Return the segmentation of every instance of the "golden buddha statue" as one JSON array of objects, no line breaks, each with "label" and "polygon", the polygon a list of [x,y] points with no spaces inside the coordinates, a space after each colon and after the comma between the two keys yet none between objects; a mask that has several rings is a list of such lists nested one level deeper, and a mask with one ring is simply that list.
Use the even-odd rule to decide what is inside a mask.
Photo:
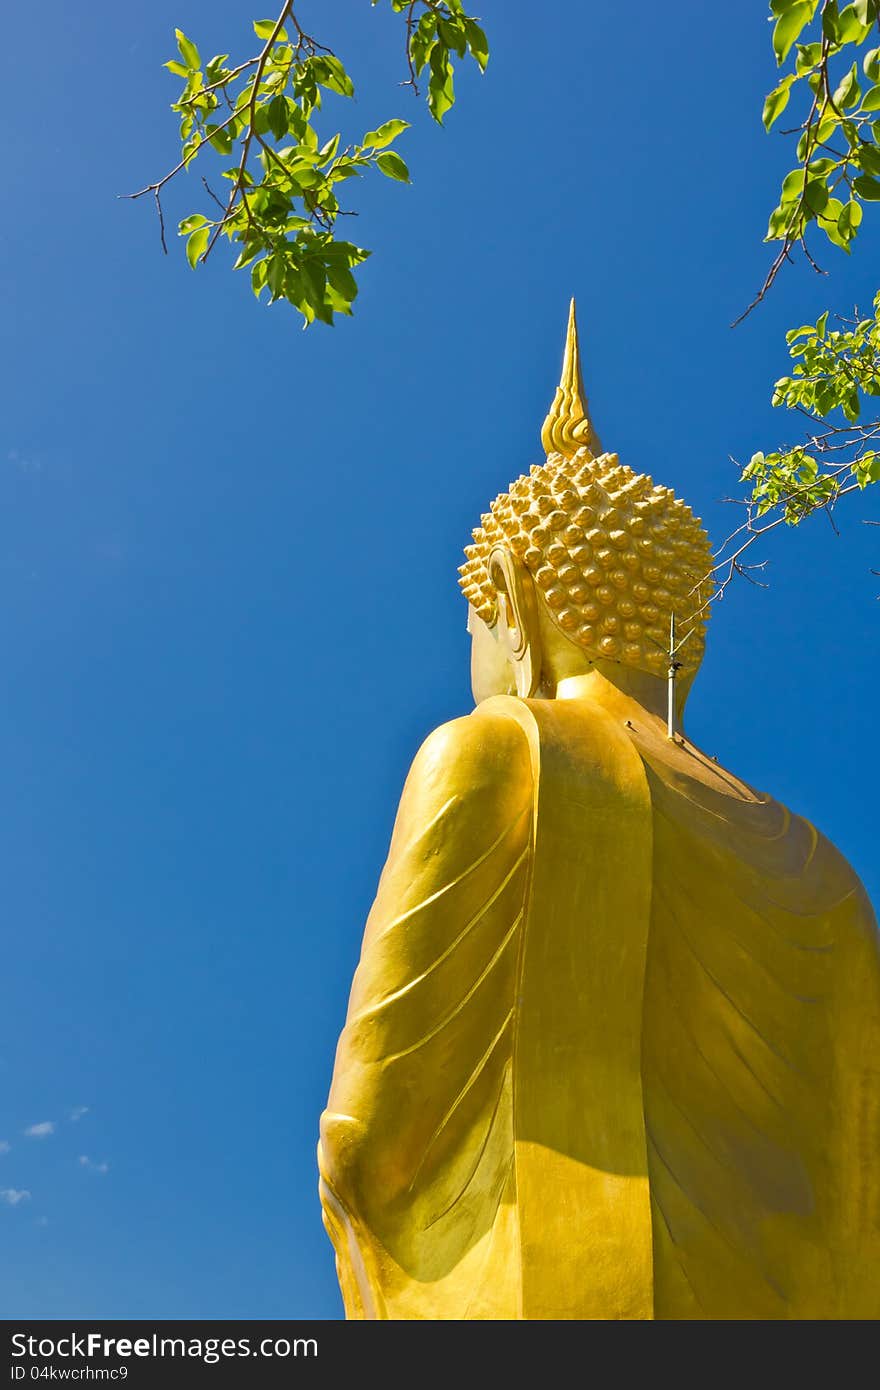
[{"label": "golden buddha statue", "polygon": [[349,1319],[872,1319],[880,1316],[880,966],[873,911],[852,868],[810,824],[749,787],[667,726],[670,619],[677,627],[676,729],[702,652],[712,561],[705,531],[682,501],[600,450],[582,388],[573,307],[561,383],[541,436],[548,457],[493,502],[467,551],[460,581],[468,601],[475,711],[431,734],[408,776],[355,979],[319,1144],[322,1201]]}]

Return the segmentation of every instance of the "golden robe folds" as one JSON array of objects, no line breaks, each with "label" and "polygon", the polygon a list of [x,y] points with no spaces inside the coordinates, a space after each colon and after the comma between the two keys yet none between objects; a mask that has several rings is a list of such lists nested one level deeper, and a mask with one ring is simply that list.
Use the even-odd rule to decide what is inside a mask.
[{"label": "golden robe folds", "polygon": [[493,698],[428,738],[411,769],[366,935],[320,1134],[321,1192],[349,1317],[423,1319],[799,1319],[880,1317],[880,965],[874,916],[853,870],[813,827],[666,735],[663,721],[623,693],[602,700]]}]

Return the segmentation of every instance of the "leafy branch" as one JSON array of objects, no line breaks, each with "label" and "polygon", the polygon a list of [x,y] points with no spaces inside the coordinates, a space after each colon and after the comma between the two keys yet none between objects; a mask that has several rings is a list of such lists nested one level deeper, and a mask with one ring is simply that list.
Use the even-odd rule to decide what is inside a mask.
[{"label": "leafy branch", "polygon": [[[210,203],[209,212],[195,212],[178,223],[191,267],[205,263],[221,236],[238,249],[234,269],[250,268],[252,289],[258,298],[267,289],[270,303],[283,298],[301,312],[306,326],[316,320],[331,324],[336,313],[350,314],[358,288],[353,272],[371,252],[337,236],[337,219],[357,214],[340,206],[341,184],[372,169],[398,182],[410,182],[408,166],[392,145],[410,124],[393,117],[344,146],[338,132],[322,140],[314,124],[327,92],[347,99],[354,95],[353,81],[339,57],[303,29],[296,12],[297,0],[286,0],[275,19],[256,20],[252,26],[262,46],[254,56],[229,64],[229,54],[218,54],[204,64],[197,44],[177,29],[178,56],[164,65],[185,84],[172,108],[179,116],[181,159],[165,174],[127,197],[152,197],[157,212],[162,249],[167,252],[162,194],[167,184],[198,160],[219,155],[219,176],[230,184],[226,197],[218,197],[203,174],[202,183]],[[477,20],[464,12],[462,0],[390,0],[391,9],[404,17],[407,85],[419,94],[418,80],[427,71],[427,106],[438,124],[454,103],[454,64],[470,56],[484,72],[489,56],[486,37]]]},{"label": "leafy branch", "polygon": [[795,410],[810,423],[806,439],[791,447],[754,455],[741,476],[752,483],[752,500],[760,517],[772,509],[781,510],[781,520],[794,525],[816,509],[832,507],[842,494],[880,481],[880,416],[875,403],[869,410],[867,398],[880,398],[880,292],[876,294],[871,318],[839,319],[840,328],[829,328],[827,311],[812,325],[804,325],[786,334],[790,356],[795,363],[791,374],[776,381],[772,404]]},{"label": "leafy branch", "polygon": [[[794,70],[785,75],[764,101],[763,122],[769,132],[799,90],[807,96],[805,120],[783,134],[797,137],[797,166],[783,178],[779,203],[771,214],[766,240],[781,243],[759,293],[736,322],[740,322],[765,296],[798,244],[815,270],[820,270],[806,244],[806,231],[813,226],[834,245],[849,253],[863,219],[863,204],[880,201],[880,47],[867,47],[880,13],[880,0],[857,0],[841,9],[836,0],[770,0],[774,53],[781,68],[794,52]],[[880,415],[874,398],[880,396],[880,291],[869,318],[837,318],[830,329],[828,312],[785,335],[793,369],[775,383],[772,404],[793,410],[807,422],[801,441],[753,455],[740,477],[751,484],[746,520],[722,546],[713,575],[719,595],[737,573],[753,579],[743,558],[755,541],[781,524],[794,525],[822,509],[834,525],[833,510],[841,498],[880,480]]]},{"label": "leafy branch", "polygon": [[[834,527],[833,510],[840,498],[866,485],[857,479],[850,462],[846,461],[828,469],[817,483],[816,472],[809,463],[786,470],[787,483],[778,485],[772,462],[763,468],[764,455],[755,455],[741,476],[756,476],[760,468],[762,477],[751,498],[726,498],[727,502],[738,505],[745,510],[745,520],[730,533],[714,554],[714,563],[693,587],[691,594],[698,596],[708,586],[709,591],[692,616],[688,636],[693,630],[693,620],[706,614],[712,605],[723,598],[729,586],[738,576],[759,587],[768,587],[756,575],[766,568],[768,560],[748,564],[746,557],[756,544],[782,524],[795,524],[822,507]],[[685,638],[670,650],[670,660],[677,653]]]},{"label": "leafy branch", "polygon": [[815,271],[820,269],[807,246],[806,231],[813,224],[834,245],[849,253],[863,218],[863,203],[880,201],[880,46],[870,49],[863,54],[862,69],[866,85],[863,91],[855,51],[865,44],[878,19],[880,0],[856,0],[841,10],[836,0],[770,0],[771,15],[775,18],[773,46],[778,66],[783,66],[794,50],[795,66],[766,97],[763,110],[764,129],[770,131],[798,90],[807,93],[807,113],[801,124],[783,133],[797,136],[797,164],[782,181],[779,203],[771,213],[765,241],[781,243],[759,292],[735,322],[740,323],[766,295],[794,249],[799,245]]}]

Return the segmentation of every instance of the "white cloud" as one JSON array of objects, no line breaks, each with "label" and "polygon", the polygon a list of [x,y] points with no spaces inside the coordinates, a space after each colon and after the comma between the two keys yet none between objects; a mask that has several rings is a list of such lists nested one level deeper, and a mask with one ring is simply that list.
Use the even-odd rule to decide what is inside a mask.
[{"label": "white cloud", "polygon": [[95,1162],[86,1155],[79,1156],[79,1164],[89,1171],[103,1175],[110,1171],[108,1162]]},{"label": "white cloud", "polygon": [[79,1105],[71,1108],[69,1112],[69,1119],[73,1122],[77,1122],[87,1114],[89,1113],[90,1107],[83,1105]]},{"label": "white cloud", "polygon": [[42,468],[42,462],[37,458],[31,457],[24,455],[17,449],[14,448],[7,451],[7,461],[22,472],[39,472]]},{"label": "white cloud", "polygon": [[43,1138],[52,1135],[55,1130],[55,1122],[51,1121],[47,1121],[34,1124],[22,1131],[28,1137]]},{"label": "white cloud", "polygon": [[0,1140],[0,1154],[4,1154],[9,1153],[11,1146],[8,1141],[4,1140]]},{"label": "white cloud", "polygon": [[20,1190],[12,1188],[0,1189],[0,1199],[11,1206],[15,1206],[25,1200],[30,1199],[31,1193],[27,1190]]}]

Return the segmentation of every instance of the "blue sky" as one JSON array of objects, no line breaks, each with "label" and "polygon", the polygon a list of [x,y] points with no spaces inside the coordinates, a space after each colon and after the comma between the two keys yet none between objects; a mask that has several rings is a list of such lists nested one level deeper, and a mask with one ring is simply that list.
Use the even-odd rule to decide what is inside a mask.
[{"label": "blue sky", "polygon": [[[138,10],[101,0],[78,9],[49,0],[38,21],[21,5],[5,15],[6,215],[3,221],[0,432],[4,981],[0,1050],[0,1189],[31,1196],[1,1203],[3,1317],[340,1317],[341,1306],[317,1200],[314,1145],[350,980],[406,768],[425,733],[470,707],[465,609],[455,583],[461,548],[491,497],[539,457],[538,431],[557,378],[569,295],[577,294],[588,388],[603,443],[687,498],[719,540],[734,525],[735,458],[787,437],[793,426],[769,406],[770,383],[786,369],[785,328],[869,300],[880,242],[871,217],[854,258],[822,248],[831,278],[789,268],[767,303],[734,333],[727,326],[759,285],[769,256],[760,239],[788,153],[760,127],[761,98],[775,81],[764,5],[654,4],[609,5],[486,0],[480,9],[494,50],[487,77],[461,80],[458,105],[440,132],[402,89],[399,22],[362,0],[302,4],[302,18],[346,56],[358,87],[357,109],[325,112],[362,130],[398,113],[416,123],[400,144],[414,171],[411,189],[379,179],[357,190],[357,240],[373,249],[354,320],[303,334],[291,309],[260,307],[222,258],[193,275],[176,243],[163,259],[150,207],[116,199],[168,168],[175,155],[174,82],[162,71],[178,24],[208,51],[250,52],[250,8],[236,0],[159,0]],[[734,586],[716,612],[690,708],[689,734],[748,780],[819,823],[880,897],[872,813],[879,770],[868,705],[876,686],[880,534],[861,522],[880,513],[870,494],[839,511],[840,538],[822,518],[768,544],[770,590]],[[169,221],[201,207],[196,173],[168,194]]]}]

